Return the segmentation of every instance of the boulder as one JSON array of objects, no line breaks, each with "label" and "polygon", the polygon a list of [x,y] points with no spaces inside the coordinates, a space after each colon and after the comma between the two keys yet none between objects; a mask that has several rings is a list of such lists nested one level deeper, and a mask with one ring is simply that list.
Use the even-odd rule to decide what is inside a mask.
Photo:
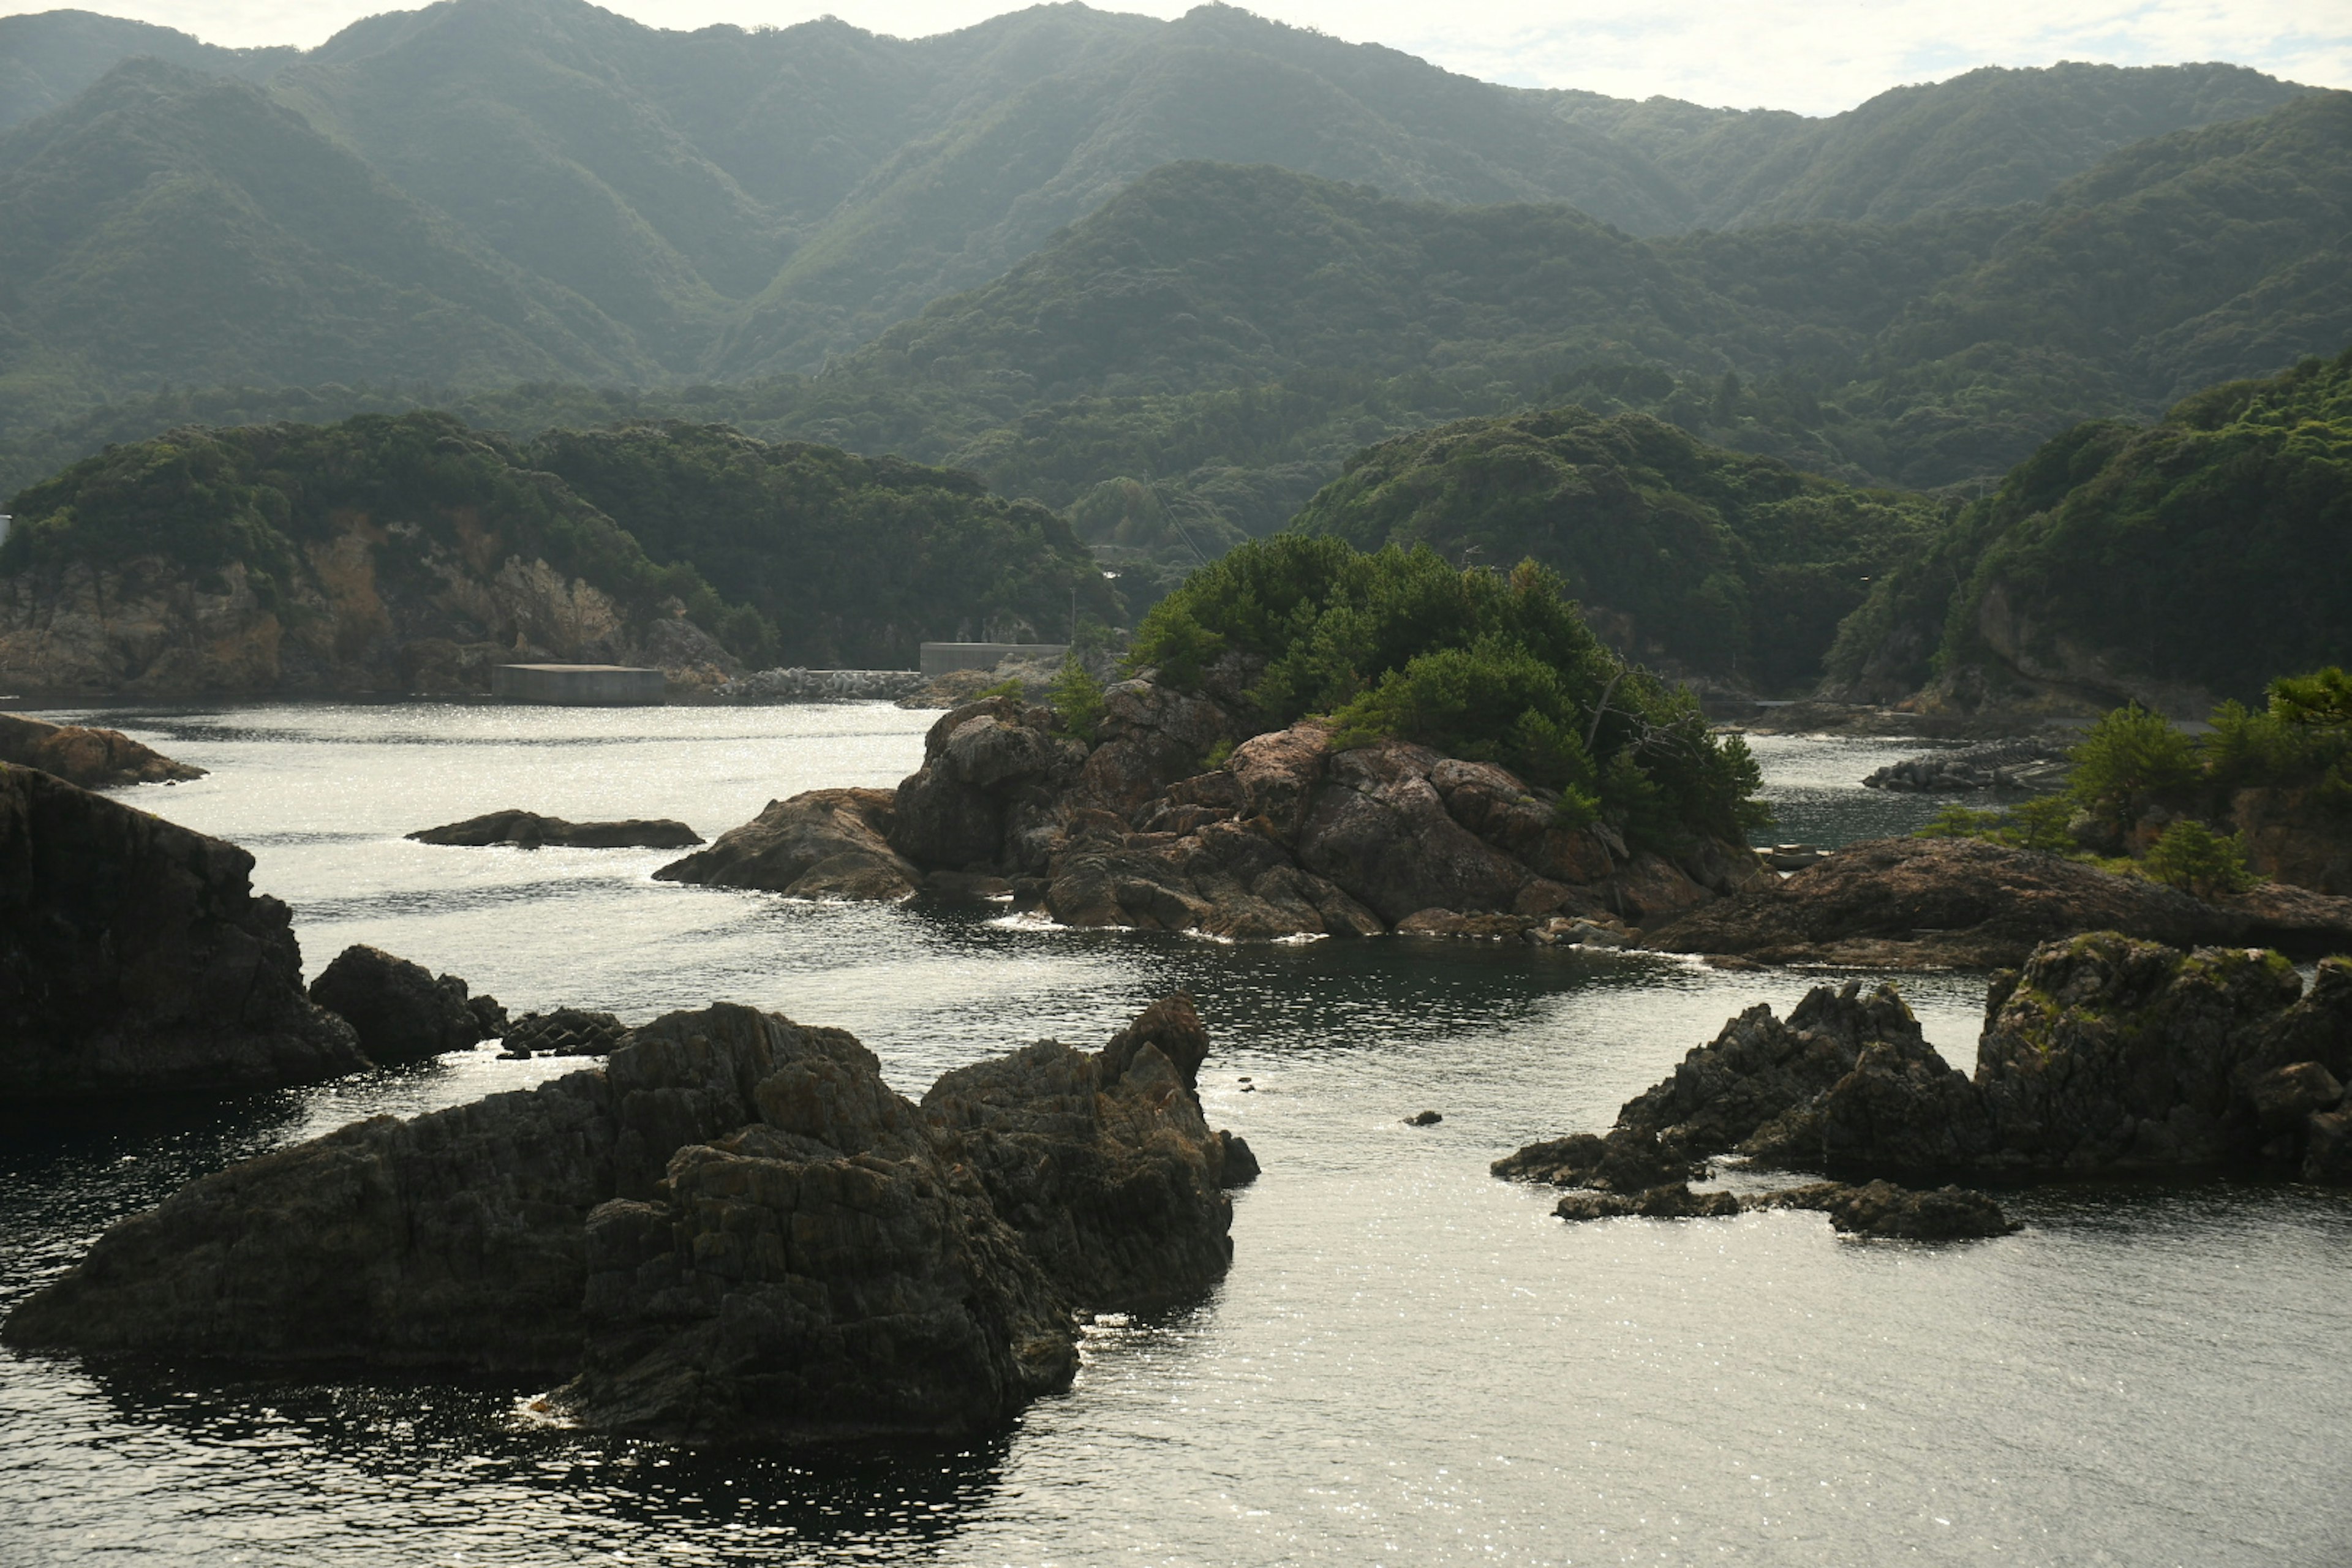
[{"label": "boulder", "polygon": [[[331,962],[310,988],[310,1000],[349,1022],[369,1058],[380,1064],[417,1060],[446,1052],[469,1048],[485,1037],[483,1013],[473,1006],[466,981],[452,975],[436,976],[421,966],[371,946],[353,944]],[[495,999],[482,998],[493,1009]]]},{"label": "boulder", "polygon": [[999,696],[967,704],[942,716],[927,733],[924,765],[899,785],[887,837],[893,851],[925,868],[1041,871],[1059,830],[1064,802],[1084,757],[1084,745],[1063,732],[1051,710]]},{"label": "boulder", "polygon": [[871,788],[810,791],[782,802],[772,801],[755,820],[725,833],[709,847],[656,869],[655,879],[769,890],[803,898],[894,900],[912,895],[922,878],[919,869],[890,847],[888,836],[895,822],[896,800],[892,792]]},{"label": "boulder", "polygon": [[1218,704],[1143,678],[1117,683],[1106,689],[1098,728],[1103,739],[1084,760],[1076,787],[1087,803],[1131,819],[1168,784],[1200,773],[1206,758],[1222,742],[1234,740],[1231,720]]},{"label": "boulder", "polygon": [[512,808],[406,835],[409,840],[441,846],[467,847],[512,846],[531,850],[543,847],[679,848],[700,845],[705,840],[687,825],[673,819],[632,819],[604,822],[577,823]]},{"label": "boulder", "polygon": [[61,725],[21,715],[0,713],[0,762],[34,768],[85,788],[96,790],[142,783],[176,783],[204,777],[207,770],[173,761],[111,729]]},{"label": "boulder", "polygon": [[369,1065],[351,1026],[309,1000],[302,988],[300,955],[285,904],[251,891],[252,857],[236,846],[188,830],[36,770],[0,763],[0,1093],[14,1102],[146,1092],[231,1093],[323,1080]]},{"label": "boulder", "polygon": [[2014,1233],[2023,1227],[2009,1219],[1995,1201],[1984,1194],[1950,1185],[1931,1191],[1916,1191],[1882,1180],[1857,1186],[1835,1183],[1818,1184],[1744,1199],[1746,1208],[1805,1208],[1825,1212],[1836,1232],[1882,1239],[1928,1240],[1979,1239]]},{"label": "boulder", "polygon": [[850,1036],[733,1005],[671,1015],[635,1031],[603,1068],[407,1121],[383,1116],[205,1177],[103,1235],[83,1261],[16,1309],[0,1335],[22,1349],[208,1358],[273,1369],[321,1365],[565,1382],[545,1403],[587,1427],[682,1442],[868,1433],[961,1436],[999,1426],[1034,1396],[1066,1385],[1077,1367],[1076,1314],[1190,1298],[1214,1282],[1230,1262],[1228,1184],[1255,1173],[1245,1145],[1205,1127],[1192,1086],[1209,1045],[1188,999],[1169,998],[1092,1055],[1049,1043],[946,1076],[919,1108],[888,1089],[872,1056]]},{"label": "boulder", "polygon": [[1397,741],[1384,741],[1334,755],[1297,840],[1298,863],[1338,886],[1392,924],[1423,910],[1487,910],[1510,909],[1531,873],[1453,819],[1429,774],[1445,760],[1425,748]]},{"label": "boulder", "polygon": [[2091,931],[2115,931],[2175,946],[2278,942],[2292,951],[2330,952],[2352,945],[2352,901],[2267,886],[2241,900],[2210,903],[2137,877],[2121,876],[2051,855],[1972,839],[1895,838],[1856,844],[1809,868],[1699,908],[1649,933],[1652,945],[1668,952],[1743,955],[1775,963],[1825,963],[1883,968],[1995,968],[2019,965],[2042,942]]},{"label": "boulder", "polygon": [[1318,721],[1305,721],[1286,730],[1260,734],[1235,746],[1227,763],[1227,773],[1235,782],[1239,815],[1265,818],[1271,833],[1285,843],[1295,843],[1303,827],[1315,794],[1324,776],[1330,758],[1329,731]]}]

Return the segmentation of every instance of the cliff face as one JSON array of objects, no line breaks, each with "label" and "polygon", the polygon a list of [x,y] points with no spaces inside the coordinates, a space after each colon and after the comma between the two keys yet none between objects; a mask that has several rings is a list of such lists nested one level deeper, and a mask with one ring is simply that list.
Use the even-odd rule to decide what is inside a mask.
[{"label": "cliff face", "polygon": [[370,1065],[349,1025],[307,1000],[302,988],[299,953],[285,904],[250,891],[251,856],[238,847],[187,830],[34,770],[0,763],[0,1099],[12,1102],[138,1092],[235,1091],[321,1080]]},{"label": "cliff face", "polygon": [[732,657],[672,605],[660,613],[634,613],[609,594],[541,560],[504,552],[498,535],[462,517],[456,548],[410,524],[381,524],[362,511],[338,514],[339,532],[303,545],[289,581],[268,577],[241,563],[196,569],[152,554],[101,564],[79,561],[36,566],[0,580],[0,688],[39,696],[165,698],[197,695],[488,691],[492,666],[513,661],[608,662],[661,667],[679,685],[707,688],[738,671]]}]

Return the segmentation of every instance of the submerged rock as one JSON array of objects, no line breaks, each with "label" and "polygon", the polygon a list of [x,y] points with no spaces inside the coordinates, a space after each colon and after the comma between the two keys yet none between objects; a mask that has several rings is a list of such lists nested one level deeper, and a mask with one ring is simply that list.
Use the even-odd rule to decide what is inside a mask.
[{"label": "submerged rock", "polygon": [[238,847],[190,831],[37,770],[0,763],[0,1093],[12,1102],[151,1092],[235,1092],[318,1081],[370,1065],[350,1025],[309,1000],[302,987],[300,956],[285,904],[251,891],[252,857]]},{"label": "submerged rock", "polygon": [[1758,1209],[1802,1208],[1826,1212],[1836,1232],[1878,1238],[1921,1240],[1970,1239],[2007,1235],[2020,1229],[1987,1194],[1951,1186],[1927,1192],[1914,1191],[1882,1180],[1860,1186],[1827,1182],[1764,1194],[1744,1195],[1724,1191],[1696,1193],[1685,1183],[1657,1185],[1633,1194],[1591,1190],[1568,1192],[1558,1200],[1555,1215],[1573,1222],[1615,1217],[1676,1218],[1727,1217]]},{"label": "submerged rock", "polygon": [[434,976],[425,968],[370,946],[353,944],[331,962],[310,988],[310,1000],[349,1022],[367,1056],[379,1065],[408,1061],[469,1047],[498,1032],[483,1026],[493,1014],[502,1020],[503,1011],[491,997],[469,998],[467,982],[453,975]]},{"label": "submerged rock", "polygon": [[575,823],[516,808],[487,814],[461,822],[407,834],[409,840],[441,846],[467,847],[509,846],[535,849],[542,847],[675,848],[701,845],[705,840],[688,825],[673,819],[632,819],[604,822]]},{"label": "submerged rock", "polygon": [[114,730],[58,724],[17,714],[0,713],[0,762],[40,770],[82,787],[94,790],[143,783],[176,783],[205,777],[207,770],[172,760]]},{"label": "submerged rock", "polygon": [[2181,947],[2201,942],[2265,942],[2318,953],[2352,947],[2352,900],[2269,885],[2228,902],[2208,902],[2158,884],[2045,854],[1971,839],[1896,838],[1856,844],[1783,881],[1767,881],[1690,913],[1651,933],[1651,944],[1664,951],[1746,956],[1772,963],[1825,963],[1878,968],[1996,968],[2018,965],[2042,942],[2090,931],[2115,931]]},{"label": "submerged rock", "polygon": [[1231,1206],[1222,1189],[1255,1173],[1244,1144],[1207,1129],[1192,1085],[1208,1046],[1188,998],[1170,997],[1091,1055],[1050,1042],[944,1076],[919,1108],[888,1089],[872,1056],[850,1036],[731,1005],[670,1016],[634,1031],[605,1067],[408,1121],[380,1117],[206,1176],[105,1234],[84,1261],[16,1309],[4,1336],[18,1347],[211,1359],[273,1368],[330,1363],[569,1381],[548,1402],[590,1427],[698,1442],[848,1432],[968,1433],[1003,1421],[1034,1396],[1066,1385],[1076,1366],[1075,1313],[1170,1301],[1207,1287],[1229,1266]]}]

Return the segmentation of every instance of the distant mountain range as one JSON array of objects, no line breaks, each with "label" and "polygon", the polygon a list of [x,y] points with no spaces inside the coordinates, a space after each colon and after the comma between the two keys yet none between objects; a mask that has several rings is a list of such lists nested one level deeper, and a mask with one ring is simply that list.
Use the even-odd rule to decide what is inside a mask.
[{"label": "distant mountain range", "polygon": [[1442,422],[1577,402],[1601,415],[1649,414],[1719,445],[1863,484],[1986,489],[2045,438],[2087,417],[2150,417],[2192,389],[2339,351],[2352,335],[2352,94],[2310,90],[2231,65],[1987,70],[1889,92],[1830,119],[1501,87],[1212,5],[1172,22],[1049,5],[925,40],[885,39],[830,19],[780,30],[656,31],[575,0],[451,0],[355,24],[314,51],[218,49],[169,30],[71,11],[0,18],[0,497],[100,447],[171,427],[436,407],[519,435],[642,417],[708,421],[973,469],[1001,491],[1060,507],[1143,588],[1286,519],[1365,446]]}]

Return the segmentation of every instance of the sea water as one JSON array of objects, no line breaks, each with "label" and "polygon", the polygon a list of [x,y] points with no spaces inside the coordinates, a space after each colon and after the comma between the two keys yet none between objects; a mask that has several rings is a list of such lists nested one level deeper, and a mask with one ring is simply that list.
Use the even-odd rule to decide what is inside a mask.
[{"label": "sea water", "polygon": [[[1530,1139],[1605,1127],[1617,1107],[1752,1003],[1785,1009],[1824,975],[1724,972],[1659,957],[1391,940],[1241,946],[1160,935],[1065,931],[981,912],[821,904],[652,881],[665,851],[428,847],[404,833],[509,805],[576,818],[677,816],[710,837],[802,788],[894,783],[917,763],[928,715],[880,706],[583,710],[403,703],[100,714],[211,776],[126,799],[253,849],[256,886],[291,903],[310,973],[357,941],[462,975],[519,1011],[569,1003],[644,1018],[728,998],[855,1030],[910,1096],[942,1070],[1047,1035],[1092,1047],[1158,994],[1192,991],[1215,1046],[1201,1081],[1209,1119],[1249,1138],[1265,1174],[1235,1196],[1234,1268],[1220,1287],[1180,1310],[1091,1326],[1076,1385],[984,1441],[702,1452],[580,1433],[530,1419],[522,1387],[137,1369],[0,1353],[0,1563],[1155,1563],[2328,1564],[2351,1561],[2352,1194],[2233,1182],[2046,1188],[2003,1197],[2023,1233],[1938,1247],[1843,1239],[1815,1213],[1563,1225],[1544,1191],[1494,1181],[1487,1163]],[[366,1115],[428,1110],[581,1067],[479,1052],[230,1103],[13,1120],[0,1134],[0,1310],[70,1264],[103,1228],[206,1171]],[[1782,837],[1832,844],[1916,826],[1941,802],[1864,792],[1856,781],[1905,749],[1886,742],[1758,738]],[[1970,1066],[1983,977],[1900,977],[1932,1040]]]}]

